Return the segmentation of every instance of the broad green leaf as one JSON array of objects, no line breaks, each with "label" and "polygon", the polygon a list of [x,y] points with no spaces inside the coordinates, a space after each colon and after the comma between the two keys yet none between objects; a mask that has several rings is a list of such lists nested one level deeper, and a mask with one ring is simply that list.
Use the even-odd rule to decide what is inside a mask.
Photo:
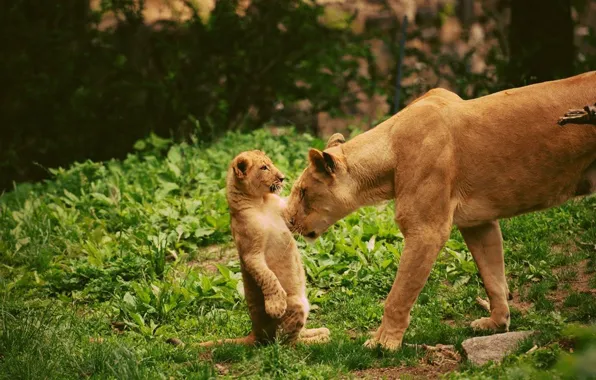
[{"label": "broad green leaf", "polygon": [[136,301],[134,297],[134,296],[131,295],[130,292],[126,292],[123,297],[123,300],[126,305],[132,309],[136,307]]},{"label": "broad green leaf", "polygon": [[205,228],[197,228],[194,233],[194,236],[198,238],[208,236],[214,233],[214,231],[213,229]]}]

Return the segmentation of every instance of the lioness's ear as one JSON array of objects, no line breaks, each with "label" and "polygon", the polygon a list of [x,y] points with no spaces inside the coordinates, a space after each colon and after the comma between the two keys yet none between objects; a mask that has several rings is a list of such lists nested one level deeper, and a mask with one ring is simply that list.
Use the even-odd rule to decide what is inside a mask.
[{"label": "lioness's ear", "polygon": [[331,175],[335,173],[337,166],[337,158],[333,155],[326,152],[322,152],[314,148],[309,150],[309,158],[310,162],[314,165],[319,172],[323,173],[327,173]]},{"label": "lioness's ear", "polygon": [[326,149],[329,148],[345,143],[346,140],[345,140],[344,136],[340,133],[335,133],[329,138],[326,147]]},{"label": "lioness's ear", "polygon": [[239,156],[241,157],[237,157],[233,165],[233,169],[236,177],[240,179],[244,178],[246,175],[247,171],[250,166],[251,162],[248,158],[244,156]]}]

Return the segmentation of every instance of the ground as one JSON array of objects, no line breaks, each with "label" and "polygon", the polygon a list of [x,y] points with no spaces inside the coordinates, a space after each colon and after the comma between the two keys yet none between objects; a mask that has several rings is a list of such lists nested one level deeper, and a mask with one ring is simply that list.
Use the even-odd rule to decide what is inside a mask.
[{"label": "ground", "polygon": [[[244,336],[250,329],[237,258],[230,238],[229,221],[223,190],[227,163],[239,150],[262,148],[291,179],[298,178],[310,146],[322,148],[322,141],[290,132],[275,136],[264,130],[248,134],[229,134],[215,145],[177,144],[153,136],[136,145],[138,150],[124,161],[78,163],[67,169],[53,169],[54,179],[43,184],[21,185],[0,197],[0,379],[39,378],[210,378],[214,377],[285,378],[425,378],[443,376],[459,378],[594,376],[596,332],[596,197],[569,202],[557,208],[502,221],[509,286],[513,293],[511,331],[539,330],[500,366],[490,364],[479,368],[467,363],[460,342],[481,334],[470,329],[469,322],[486,314],[475,298],[485,296],[480,277],[460,234],[455,228],[412,312],[412,321],[400,351],[368,350],[362,344],[381,321],[383,300],[391,286],[403,247],[403,238],[393,220],[393,202],[360,210],[339,222],[312,245],[298,239],[308,278],[308,296],[313,308],[307,325],[328,327],[332,334],[330,343],[291,348],[277,345],[255,348],[227,345],[208,350],[196,346],[204,340]],[[453,348],[436,350],[442,344]]]}]

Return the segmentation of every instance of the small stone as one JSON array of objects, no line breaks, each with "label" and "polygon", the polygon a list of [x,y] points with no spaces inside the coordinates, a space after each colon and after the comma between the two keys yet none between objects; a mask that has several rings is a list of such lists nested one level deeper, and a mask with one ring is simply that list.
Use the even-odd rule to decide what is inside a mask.
[{"label": "small stone", "polygon": [[501,362],[504,357],[514,351],[520,342],[533,334],[533,331],[519,331],[472,338],[463,341],[462,346],[469,360],[476,365],[483,365],[491,361],[496,362]]}]

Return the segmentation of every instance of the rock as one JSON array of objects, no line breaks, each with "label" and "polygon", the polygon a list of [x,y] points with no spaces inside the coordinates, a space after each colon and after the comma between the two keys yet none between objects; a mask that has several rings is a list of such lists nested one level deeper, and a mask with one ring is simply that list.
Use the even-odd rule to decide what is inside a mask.
[{"label": "rock", "polygon": [[514,351],[520,342],[533,334],[533,331],[518,331],[479,337],[468,339],[463,342],[462,346],[469,360],[476,365],[482,365],[490,361],[499,362],[508,354]]}]

